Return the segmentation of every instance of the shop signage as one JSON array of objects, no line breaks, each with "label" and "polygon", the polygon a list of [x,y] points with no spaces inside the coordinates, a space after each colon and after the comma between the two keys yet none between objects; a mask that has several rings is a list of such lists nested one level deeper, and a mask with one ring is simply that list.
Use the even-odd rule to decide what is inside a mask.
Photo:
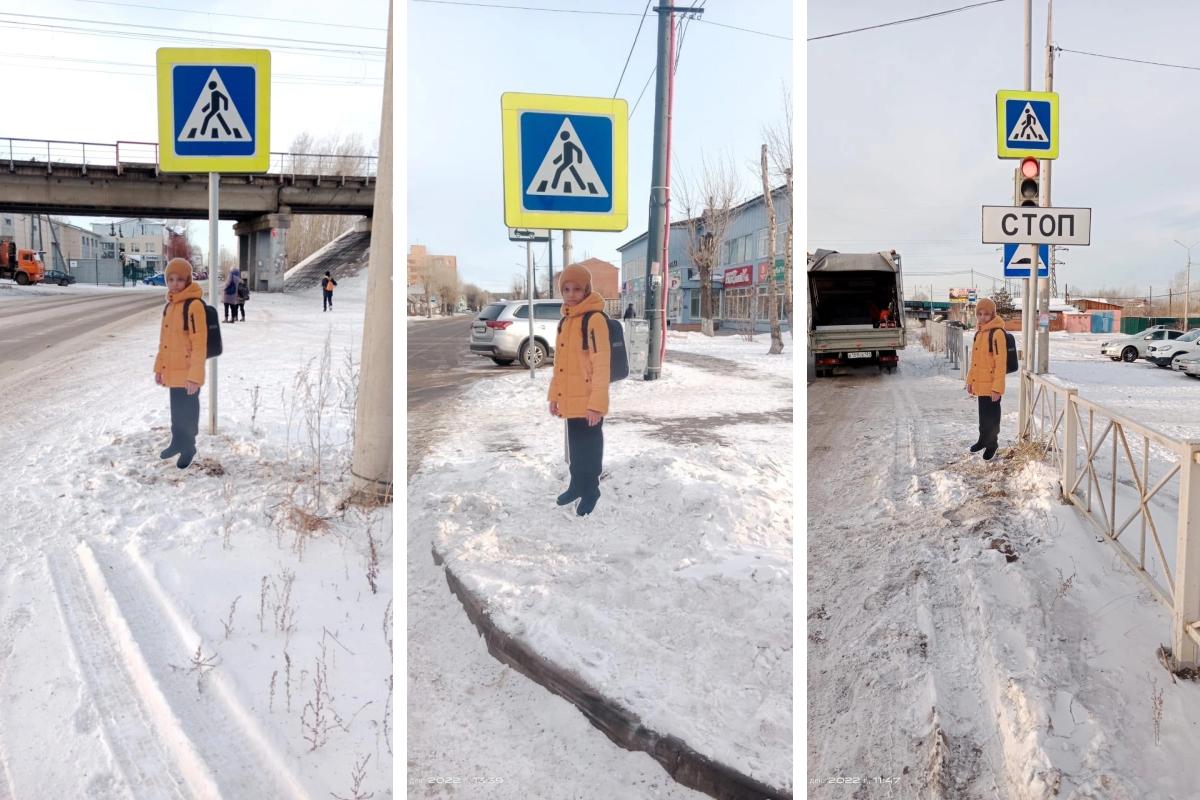
[{"label": "shop signage", "polygon": [[730,288],[753,284],[753,268],[749,265],[737,267],[724,270],[724,288]]}]

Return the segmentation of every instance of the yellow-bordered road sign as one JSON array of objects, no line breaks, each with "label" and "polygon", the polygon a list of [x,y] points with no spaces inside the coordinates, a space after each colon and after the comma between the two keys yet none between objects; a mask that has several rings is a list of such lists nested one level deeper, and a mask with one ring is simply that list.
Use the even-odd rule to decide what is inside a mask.
[{"label": "yellow-bordered road sign", "polygon": [[502,94],[502,121],[505,224],[511,228],[539,228],[573,230],[622,231],[628,227],[628,103],[620,99],[512,93]]},{"label": "yellow-bordered road sign", "polygon": [[166,172],[213,172],[254,173],[268,171],[270,156],[270,51],[258,49],[194,48],[162,48],[157,51],[159,146],[159,167]]},{"label": "yellow-bordered road sign", "polygon": [[1059,97],[1057,93],[1010,90],[999,90],[996,95],[997,141],[999,158],[1021,158],[1056,159],[1059,154]]}]

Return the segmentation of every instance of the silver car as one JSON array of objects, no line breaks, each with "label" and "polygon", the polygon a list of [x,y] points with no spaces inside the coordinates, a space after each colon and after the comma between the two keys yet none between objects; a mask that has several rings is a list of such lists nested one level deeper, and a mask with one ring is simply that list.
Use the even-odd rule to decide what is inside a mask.
[{"label": "silver car", "polygon": [[1139,333],[1104,342],[1101,347],[1101,353],[1115,361],[1120,360],[1130,363],[1146,356],[1149,348],[1154,343],[1177,339],[1184,334],[1178,330],[1168,330],[1163,326],[1155,326]]},{"label": "silver car", "polygon": [[[1200,377],[1200,351],[1196,351],[1176,358],[1171,362],[1171,368],[1175,371],[1179,371],[1194,377]],[[1197,367],[1197,371],[1193,373],[1188,371],[1193,366]]]},{"label": "silver car", "polygon": [[1152,344],[1148,349],[1146,355],[1146,360],[1153,363],[1162,368],[1170,368],[1174,362],[1183,356],[1192,354],[1200,350],[1200,329],[1193,329],[1174,340],[1166,340]]},{"label": "silver car", "polygon": [[525,300],[498,301],[485,306],[471,326],[470,351],[478,355],[491,358],[498,366],[508,366],[518,361],[528,369],[530,358],[538,368],[553,358],[558,325],[561,318],[562,299],[534,300],[534,343],[530,348],[529,325],[529,302]]}]

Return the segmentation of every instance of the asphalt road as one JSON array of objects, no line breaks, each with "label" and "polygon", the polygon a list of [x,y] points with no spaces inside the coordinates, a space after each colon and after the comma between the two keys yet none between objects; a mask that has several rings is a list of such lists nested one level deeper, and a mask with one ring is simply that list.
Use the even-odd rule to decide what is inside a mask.
[{"label": "asphalt road", "polygon": [[27,368],[52,349],[69,343],[78,347],[94,344],[98,339],[93,335],[103,328],[154,308],[161,308],[165,300],[165,290],[155,291],[133,289],[91,290],[73,293],[65,291],[62,295],[25,293],[20,287],[5,287],[0,293],[0,376]]},{"label": "asphalt road", "polygon": [[469,350],[470,330],[475,314],[407,323],[407,402],[408,414],[407,459],[409,477],[415,472],[423,458],[444,433],[444,424],[456,396],[474,381],[523,371],[517,366],[499,368],[489,359],[471,354]]}]

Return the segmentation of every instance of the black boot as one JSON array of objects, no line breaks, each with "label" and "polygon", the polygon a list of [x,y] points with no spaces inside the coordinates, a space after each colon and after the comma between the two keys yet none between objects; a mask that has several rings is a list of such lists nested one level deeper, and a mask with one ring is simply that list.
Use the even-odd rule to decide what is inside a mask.
[{"label": "black boot", "polygon": [[196,454],[194,447],[190,449],[182,451],[177,462],[177,467],[180,469],[186,469],[192,462]]},{"label": "black boot", "polygon": [[581,497],[582,494],[577,487],[576,482],[572,480],[567,489],[557,497],[556,501],[557,505],[561,506],[566,505]]},{"label": "black boot", "polygon": [[585,516],[589,514],[593,511],[600,496],[600,490],[597,487],[590,492],[583,494],[577,507],[576,512],[578,516]]},{"label": "black boot", "polygon": [[991,460],[995,455],[998,449],[998,445],[993,444],[988,446],[984,449],[983,456],[983,460]]},{"label": "black boot", "polygon": [[174,436],[167,448],[160,452],[160,459],[167,459],[179,454],[181,451],[180,446],[176,444]]},{"label": "black boot", "polygon": [[977,442],[970,447],[970,452],[973,453],[979,452],[979,451],[984,449],[985,445],[979,442]]}]

